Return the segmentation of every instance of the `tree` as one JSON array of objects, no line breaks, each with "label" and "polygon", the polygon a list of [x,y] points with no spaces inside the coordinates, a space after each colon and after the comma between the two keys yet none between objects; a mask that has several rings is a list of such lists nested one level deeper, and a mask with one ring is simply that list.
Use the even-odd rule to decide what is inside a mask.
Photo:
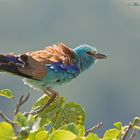
[{"label": "tree", "polygon": [[[134,120],[124,127],[121,122],[117,122],[113,124],[115,127],[106,131],[102,138],[101,138],[95,133],[97,129],[98,129],[102,126],[102,122],[99,123],[87,130],[86,130],[84,126],[85,120],[85,112],[83,108],[79,104],[72,102],[67,102],[65,98],[66,97],[62,97],[54,95],[51,98],[46,95],[41,96],[38,100],[34,103],[30,112],[20,112],[20,107],[28,100],[29,96],[29,93],[26,97],[22,96],[15,107],[13,120],[10,120],[1,110],[0,112],[0,116],[3,118],[4,122],[0,122],[0,140],[126,140],[129,136],[129,140],[133,140],[137,137],[136,136],[138,130],[139,132],[140,128],[138,125],[140,122],[140,118],[135,116]],[[12,99],[13,95],[11,91],[6,89],[7,90],[0,90],[0,96],[3,96],[7,98]]]}]

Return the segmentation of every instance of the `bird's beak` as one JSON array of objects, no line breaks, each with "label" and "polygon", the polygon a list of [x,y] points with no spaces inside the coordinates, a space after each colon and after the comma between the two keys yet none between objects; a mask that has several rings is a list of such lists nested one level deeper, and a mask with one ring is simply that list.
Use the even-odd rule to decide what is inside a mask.
[{"label": "bird's beak", "polygon": [[95,53],[97,54],[94,54],[94,57],[97,59],[107,59],[107,56],[103,54],[99,53]]}]

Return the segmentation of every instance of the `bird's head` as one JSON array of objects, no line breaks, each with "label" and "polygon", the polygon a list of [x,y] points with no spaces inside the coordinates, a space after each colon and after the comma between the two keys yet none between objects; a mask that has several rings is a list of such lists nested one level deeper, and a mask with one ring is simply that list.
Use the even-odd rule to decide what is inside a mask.
[{"label": "bird's head", "polygon": [[83,63],[81,67],[83,67],[82,69],[84,70],[90,67],[95,61],[103,59],[107,59],[107,56],[103,54],[99,53],[98,52],[96,48],[86,44],[82,44],[84,45],[81,45],[75,48],[74,50],[80,58],[82,62]]}]

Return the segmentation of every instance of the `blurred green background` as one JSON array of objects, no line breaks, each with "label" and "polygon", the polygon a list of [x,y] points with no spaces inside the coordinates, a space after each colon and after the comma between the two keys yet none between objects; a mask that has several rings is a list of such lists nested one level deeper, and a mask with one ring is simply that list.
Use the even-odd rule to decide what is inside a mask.
[{"label": "blurred green background", "polygon": [[[71,82],[60,87],[57,90],[69,100],[81,104],[85,109],[87,114],[86,123],[86,127],[89,128],[101,120],[104,124],[100,131],[102,134],[104,130],[112,127],[112,123],[116,121],[121,121],[125,124],[132,120],[136,116],[140,116],[140,47],[140,6],[128,6],[128,3],[134,2],[131,0],[62,0],[57,1],[53,0],[0,0],[0,53],[8,53],[13,52],[17,54],[32,50],[39,50],[50,44],[61,42],[63,42],[73,48],[81,44],[86,43],[90,45],[96,46],[99,51],[108,55],[109,59],[104,61],[99,62],[87,71],[82,74],[76,79]],[[21,95],[26,95],[29,91],[31,94],[29,101],[23,106],[23,110],[30,110],[30,108],[33,103],[41,94],[24,85],[21,80],[16,77],[2,73],[0,75],[0,88],[2,89],[6,88],[14,90],[14,101],[0,97],[0,109],[4,111],[8,116],[12,117],[13,110],[17,101]]]}]

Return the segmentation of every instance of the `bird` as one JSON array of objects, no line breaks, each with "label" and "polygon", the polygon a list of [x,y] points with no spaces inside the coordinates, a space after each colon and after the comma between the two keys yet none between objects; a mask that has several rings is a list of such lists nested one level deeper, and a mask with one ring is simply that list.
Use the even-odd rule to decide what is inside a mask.
[{"label": "bird", "polygon": [[61,85],[70,81],[74,79],[78,76],[83,72],[88,69],[99,60],[102,59],[107,59],[107,56],[98,52],[96,48],[86,44],[83,44],[78,46],[73,49],[69,47],[66,44],[62,43],[63,42],[51,45],[41,50],[37,51],[32,51],[25,53],[17,55],[13,54],[14,53],[4,54],[0,54],[0,72],[7,72],[18,76],[22,78],[25,85],[26,84],[35,89],[40,90],[47,94],[49,97],[53,94],[59,94],[53,89],[57,86]]}]

